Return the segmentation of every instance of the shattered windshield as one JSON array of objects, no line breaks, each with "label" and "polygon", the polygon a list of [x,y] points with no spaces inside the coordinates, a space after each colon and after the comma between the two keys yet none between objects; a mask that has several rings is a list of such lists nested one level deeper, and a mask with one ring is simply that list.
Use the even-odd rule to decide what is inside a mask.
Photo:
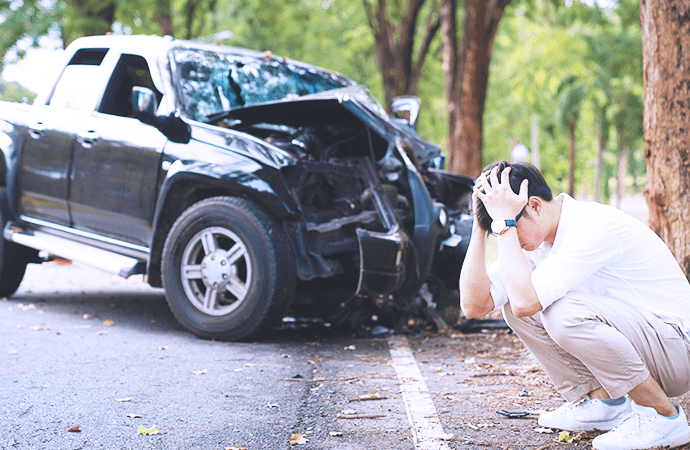
[{"label": "shattered windshield", "polygon": [[279,100],[292,96],[300,96],[350,86],[355,83],[340,75],[313,67],[305,67],[288,62],[281,58],[267,57],[262,58],[246,55],[219,53],[206,50],[179,47],[172,50],[172,55],[184,110],[187,116],[198,121],[205,122],[208,116],[239,107]]}]

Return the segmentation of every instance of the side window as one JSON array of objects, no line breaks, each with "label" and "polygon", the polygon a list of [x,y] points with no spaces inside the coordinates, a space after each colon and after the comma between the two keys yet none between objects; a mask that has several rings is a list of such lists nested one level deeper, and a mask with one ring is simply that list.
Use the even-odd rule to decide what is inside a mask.
[{"label": "side window", "polygon": [[76,52],[65,68],[53,91],[48,104],[53,106],[74,109],[80,109],[85,106],[85,102],[90,99],[84,92],[93,92],[96,87],[92,84],[99,80],[98,73],[100,65],[109,49],[83,49]]},{"label": "side window", "polygon": [[145,58],[137,55],[123,54],[115,68],[107,87],[98,112],[125,117],[131,116],[132,110],[131,99],[132,101],[132,88],[136,86],[145,87],[151,89],[156,95],[160,103],[162,95],[156,88],[153,83],[148,65]]}]

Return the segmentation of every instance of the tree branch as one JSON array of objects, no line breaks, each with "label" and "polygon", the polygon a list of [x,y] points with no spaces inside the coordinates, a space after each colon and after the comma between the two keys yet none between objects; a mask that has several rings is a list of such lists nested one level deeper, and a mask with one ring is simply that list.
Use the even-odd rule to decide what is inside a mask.
[{"label": "tree branch", "polygon": [[422,75],[424,62],[434,38],[440,27],[440,20],[438,13],[440,2],[435,1],[432,8],[432,11],[427,20],[425,36],[419,51],[419,55],[412,71],[408,88],[408,92],[415,93],[420,79]]}]

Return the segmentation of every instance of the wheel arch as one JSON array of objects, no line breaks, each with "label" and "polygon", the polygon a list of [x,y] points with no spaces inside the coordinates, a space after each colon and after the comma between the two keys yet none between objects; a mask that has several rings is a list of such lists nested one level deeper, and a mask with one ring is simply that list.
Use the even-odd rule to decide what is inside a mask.
[{"label": "wheel arch", "polygon": [[7,187],[7,180],[8,174],[7,172],[8,162],[15,152],[15,138],[12,136],[15,135],[15,126],[6,121],[0,119],[0,152],[2,153],[2,157],[0,157],[0,187]]},{"label": "wheel arch", "polygon": [[148,283],[155,287],[162,287],[161,262],[163,248],[166,238],[176,219],[188,208],[198,202],[211,197],[224,196],[244,198],[262,208],[278,221],[297,216],[297,209],[289,196],[280,194],[266,181],[255,174],[244,172],[218,171],[216,166],[204,163],[204,170],[199,170],[202,165],[197,163],[186,166],[180,163],[174,173],[172,167],[162,185],[153,220],[153,236],[148,266]]}]

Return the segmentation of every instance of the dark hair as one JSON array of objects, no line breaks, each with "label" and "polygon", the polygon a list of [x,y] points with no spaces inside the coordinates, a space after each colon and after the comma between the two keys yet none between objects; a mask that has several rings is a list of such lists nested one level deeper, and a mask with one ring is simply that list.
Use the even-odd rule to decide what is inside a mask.
[{"label": "dark hair", "polygon": [[[501,180],[501,174],[506,167],[512,167],[509,176],[511,189],[518,195],[521,184],[524,179],[528,179],[528,197],[536,196],[546,201],[550,201],[554,198],[551,190],[540,171],[534,166],[528,163],[522,162],[513,162],[502,161],[490,164],[483,169],[483,172],[491,171],[494,167],[498,167],[498,179]],[[480,198],[477,203],[477,209],[475,213],[477,217],[479,225],[483,230],[489,232],[492,220],[487,212]]]}]

